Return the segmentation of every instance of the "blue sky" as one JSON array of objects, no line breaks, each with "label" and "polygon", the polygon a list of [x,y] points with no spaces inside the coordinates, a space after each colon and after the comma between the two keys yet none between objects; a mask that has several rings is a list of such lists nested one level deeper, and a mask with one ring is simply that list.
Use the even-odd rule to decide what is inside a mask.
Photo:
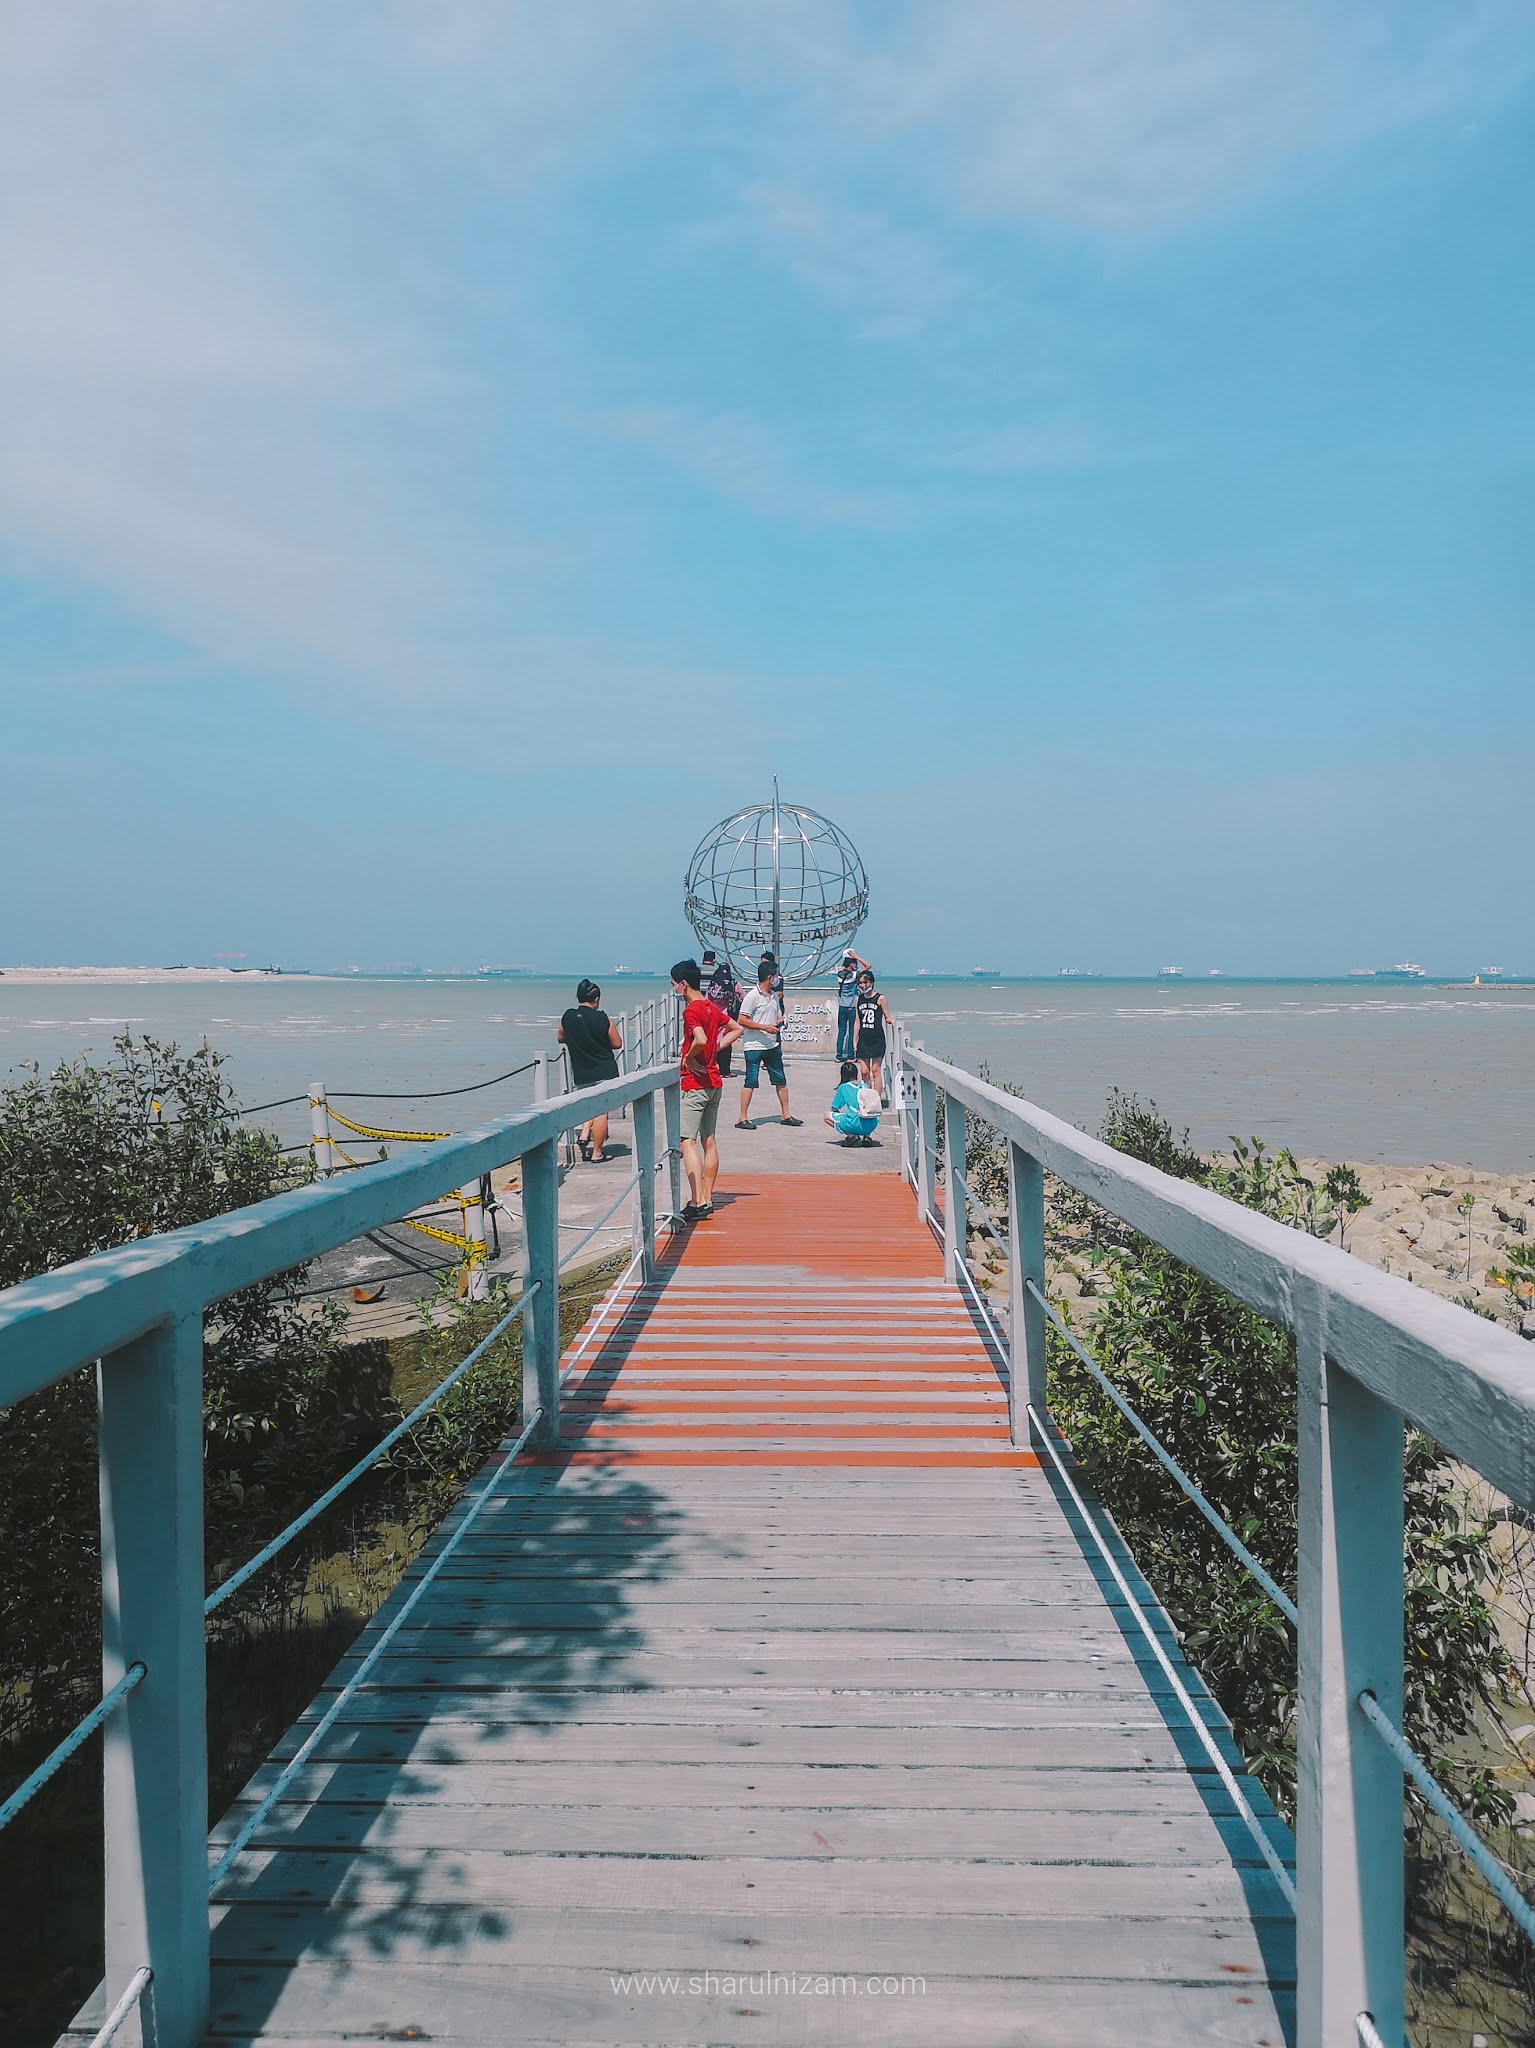
[{"label": "blue sky", "polygon": [[57,6],[15,0],[0,72],[0,636],[7,767],[0,961],[519,959],[559,967],[671,956],[685,859],[704,826],[769,786],[828,811],[863,848],[875,890],[868,945],[887,966],[1328,971],[1411,956],[1436,969],[1535,964],[1528,878],[1535,769],[1535,6],[1528,0],[1248,0],[1018,0],[964,5],[426,0]]}]

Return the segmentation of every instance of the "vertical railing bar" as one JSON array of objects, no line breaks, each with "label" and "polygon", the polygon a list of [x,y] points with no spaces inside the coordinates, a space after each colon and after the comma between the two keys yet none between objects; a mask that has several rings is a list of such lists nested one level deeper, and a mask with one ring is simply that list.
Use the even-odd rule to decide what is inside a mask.
[{"label": "vertical railing bar", "polygon": [[328,1179],[335,1170],[336,1160],[332,1138],[327,1099],[323,1083],[312,1082],[308,1092],[312,1138],[317,1176]]},{"label": "vertical railing bar", "polygon": [[953,1097],[945,1094],[943,1098],[945,1139],[944,1148],[945,1172],[944,1195],[944,1250],[945,1278],[957,1285],[957,1267],[966,1257],[967,1209],[963,1181],[966,1158],[966,1111]]},{"label": "vertical railing bar", "polygon": [[635,1220],[636,1250],[640,1257],[643,1282],[649,1284],[655,1279],[655,1097],[653,1093],[636,1097],[633,1106],[633,1124],[637,1182],[635,1198]]},{"label": "vertical railing bar", "polygon": [[202,1317],[195,1307],[98,1362],[103,1694],[111,1692],[137,1662],[147,1673],[103,1728],[105,1995],[115,2003],[142,1966],[153,1972],[156,2048],[197,2048],[208,2019],[210,1946],[206,1901],[207,1757],[204,1619]]},{"label": "vertical railing bar", "polygon": [[1298,1381],[1299,1483],[1297,1589],[1296,1841],[1299,1900],[1297,1931],[1297,2048],[1329,2048],[1352,2033],[1362,2010],[1389,2039],[1404,2033],[1404,1901],[1402,1776],[1395,1759],[1374,1737],[1354,1703],[1367,1690],[1393,1720],[1400,1717],[1403,1679],[1403,1424],[1401,1416],[1334,1363],[1328,1355],[1324,1296],[1303,1282],[1292,1299]]}]

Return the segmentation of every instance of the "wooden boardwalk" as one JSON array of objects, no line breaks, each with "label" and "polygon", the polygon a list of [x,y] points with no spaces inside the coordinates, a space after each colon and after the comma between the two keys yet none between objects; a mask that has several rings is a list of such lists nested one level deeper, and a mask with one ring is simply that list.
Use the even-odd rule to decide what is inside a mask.
[{"label": "wooden boardwalk", "polygon": [[[1283,1900],[1050,1475],[1009,1445],[999,1372],[894,1174],[745,1179],[588,1352],[569,1390],[565,1453],[516,1470],[215,1898],[214,2040],[298,2044],[370,2039],[487,2043],[888,2043],[916,2048],[1217,2042],[1279,2048],[1292,2030],[1293,1931]],[[334,1699],[413,1576],[248,1790],[253,1799]]]}]

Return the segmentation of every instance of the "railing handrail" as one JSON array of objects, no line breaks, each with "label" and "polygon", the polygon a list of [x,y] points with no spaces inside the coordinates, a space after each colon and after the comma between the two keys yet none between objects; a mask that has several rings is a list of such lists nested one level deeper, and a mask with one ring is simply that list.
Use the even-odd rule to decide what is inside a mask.
[{"label": "railing handrail", "polygon": [[[967,1265],[967,1140],[971,1115],[987,1122],[1003,1141],[1009,1185],[1007,1381],[1010,1437],[1050,1463],[1159,1658],[1157,1635],[1115,1562],[1050,1423],[1047,1318],[1150,1448],[1292,1619],[1296,1638],[1296,1886],[1281,1885],[1296,1907],[1298,2048],[1329,2048],[1347,2038],[1378,2044],[1402,2038],[1404,2008],[1403,1771],[1524,1931],[1535,1928],[1533,1907],[1404,1738],[1404,1422],[1415,1422],[1522,1506],[1535,1490],[1535,1405],[1527,1354],[1511,1334],[1303,1232],[1136,1161],[912,1043],[898,1024],[892,1048],[903,1115],[901,1170],[933,1226],[939,1163],[947,1182],[940,1230],[946,1278],[964,1284],[991,1324]],[[1045,1173],[1049,1172],[1294,1336],[1296,1415],[1296,1596],[1292,1603],[1258,1565],[1054,1311],[1047,1297]]]},{"label": "railing handrail", "polygon": [[440,1197],[445,1187],[463,1185],[558,1136],[573,1123],[651,1095],[676,1079],[676,1065],[668,1060],[635,1073],[547,1099],[462,1133],[413,1148],[408,1154],[285,1193],[196,1224],[95,1254],[0,1291],[0,1408],[21,1399],[98,1357],[125,1346],[171,1318],[195,1314],[232,1293],[338,1247]]},{"label": "railing handrail", "polygon": [[1115,1150],[1033,1105],[906,1042],[901,1049],[902,1062],[1030,1153],[1047,1170],[1265,1316],[1292,1331],[1308,1317],[1330,1359],[1522,1507],[1535,1506],[1535,1383],[1530,1352],[1516,1335],[1294,1227],[1269,1219],[1209,1189],[1175,1178]]}]

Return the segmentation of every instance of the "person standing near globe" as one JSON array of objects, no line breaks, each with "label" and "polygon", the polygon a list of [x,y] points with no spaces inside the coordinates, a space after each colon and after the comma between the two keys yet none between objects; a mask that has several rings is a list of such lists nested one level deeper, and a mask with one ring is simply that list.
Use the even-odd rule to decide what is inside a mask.
[{"label": "person standing near globe", "polygon": [[856,1056],[863,1080],[876,1091],[881,1089],[881,1067],[887,1052],[885,1024],[893,1022],[882,994],[876,990],[874,971],[865,964],[859,972],[857,983],[856,1012],[857,1025]]},{"label": "person standing near globe", "polygon": [[857,978],[859,970],[869,965],[848,945],[837,969],[837,1042],[835,1058],[840,1062],[854,1059],[857,1030]]},{"label": "person standing near globe", "polygon": [[[738,1016],[741,994],[733,970],[728,961],[719,962],[715,948],[705,948],[701,958],[702,993],[732,1020]],[[731,1042],[726,1042],[718,1050],[718,1067],[722,1078],[730,1074]]]},{"label": "person standing near globe", "polygon": [[790,1113],[787,1082],[781,1044],[784,1013],[781,997],[773,991],[775,978],[783,986],[771,954],[765,954],[759,964],[757,986],[742,998],[739,1021],[744,1030],[745,1075],[736,1124],[737,1129],[755,1128],[746,1120],[761,1066],[766,1066],[768,1077],[778,1096],[781,1124],[798,1127],[802,1121]]},{"label": "person standing near globe", "polygon": [[680,1134],[682,1159],[692,1193],[692,1200],[683,1206],[683,1219],[690,1224],[713,1216],[713,1193],[719,1166],[716,1131],[723,1086],[717,1059],[720,1043],[728,1045],[741,1035],[741,1026],[702,993],[699,963],[689,959],[674,963],[670,976],[674,994],[684,1002],[680,1075]]}]

